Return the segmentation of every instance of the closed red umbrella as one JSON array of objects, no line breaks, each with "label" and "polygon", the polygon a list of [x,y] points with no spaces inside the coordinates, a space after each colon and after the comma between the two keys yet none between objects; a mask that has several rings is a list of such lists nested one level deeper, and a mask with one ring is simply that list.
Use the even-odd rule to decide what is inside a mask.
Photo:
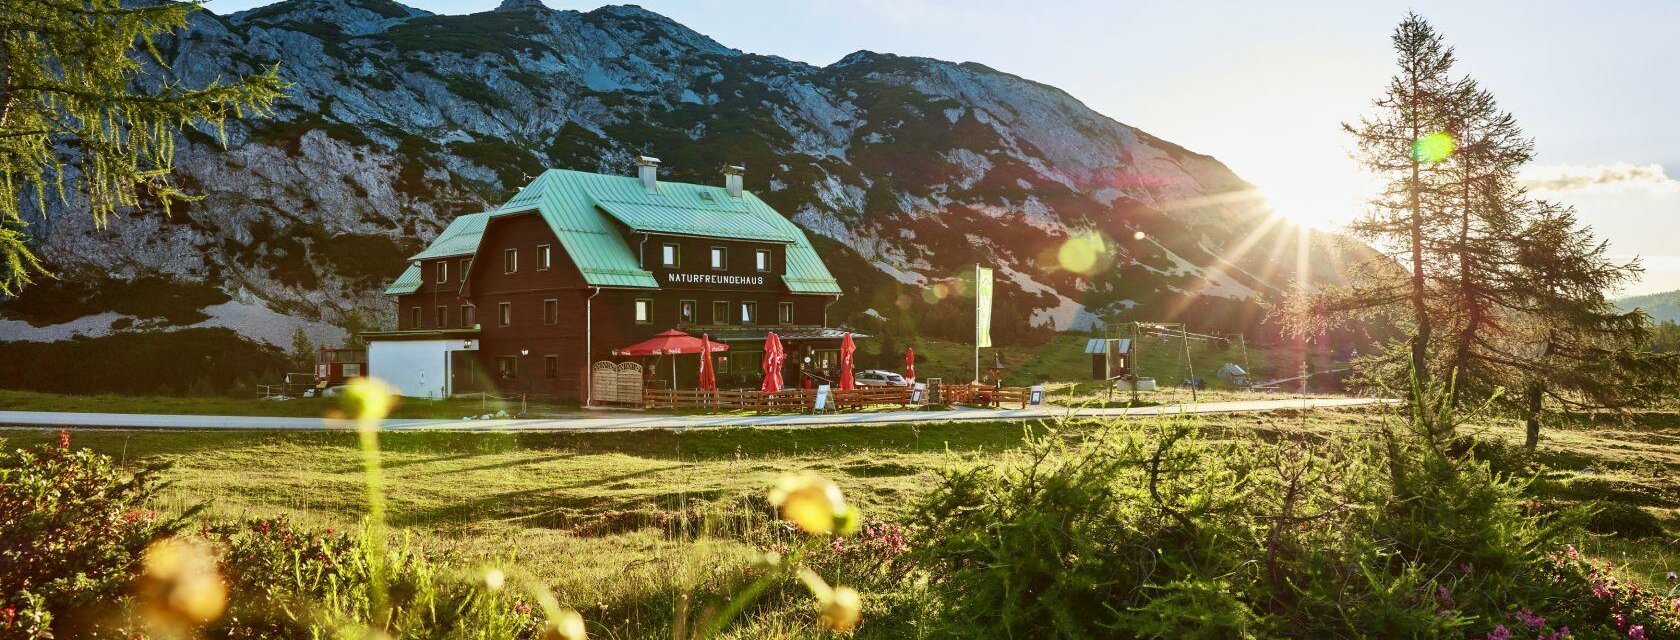
[{"label": "closed red umbrella", "polygon": [[698,389],[704,391],[717,391],[715,369],[711,355],[713,344],[709,339],[709,334],[703,334],[701,341],[700,363]]},{"label": "closed red umbrella", "polygon": [[904,377],[910,384],[914,384],[916,376],[915,369],[915,355],[912,347],[907,349],[906,358],[905,362],[906,366]]},{"label": "closed red umbrella", "polygon": [[840,370],[838,385],[840,390],[852,390],[856,387],[853,375],[853,364],[855,345],[850,332],[844,334],[840,346]]},{"label": "closed red umbrella", "polygon": [[761,388],[762,392],[771,393],[780,391],[783,384],[782,365],[785,358],[783,347],[776,333],[772,332],[767,335],[764,345],[763,364],[763,378]]}]

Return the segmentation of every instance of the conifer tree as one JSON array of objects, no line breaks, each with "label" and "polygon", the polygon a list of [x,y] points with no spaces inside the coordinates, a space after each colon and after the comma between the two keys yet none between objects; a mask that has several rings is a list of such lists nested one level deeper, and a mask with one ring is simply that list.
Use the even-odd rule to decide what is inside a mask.
[{"label": "conifer tree", "polygon": [[26,206],[44,217],[49,201],[71,202],[71,193],[82,199],[97,225],[104,225],[111,215],[147,200],[163,204],[188,199],[171,180],[176,133],[183,127],[209,123],[220,131],[229,117],[266,113],[284,87],[274,67],[231,83],[216,82],[192,89],[158,76],[166,65],[153,40],[184,27],[197,4],[163,1],[124,8],[120,0],[6,0],[0,13],[0,296],[14,295],[46,270],[29,245]]},{"label": "conifer tree", "polygon": [[1637,262],[1622,264],[1609,260],[1608,246],[1577,221],[1573,208],[1537,200],[1521,231],[1526,241],[1517,256],[1526,302],[1526,358],[1513,364],[1523,373],[1511,386],[1521,389],[1520,397],[1513,398],[1526,429],[1526,446],[1531,449],[1537,445],[1542,421],[1549,405],[1573,409],[1620,409],[1645,405],[1672,394],[1680,380],[1680,354],[1650,352],[1652,326],[1642,310],[1623,312],[1609,300],[1607,292],[1631,281],[1641,272]]},{"label": "conifer tree", "polygon": [[1310,336],[1322,333],[1325,322],[1333,323],[1388,312],[1408,320],[1410,335],[1405,348],[1406,367],[1427,389],[1430,378],[1429,346],[1434,337],[1436,296],[1431,287],[1431,268],[1439,268],[1439,260],[1430,260],[1431,239],[1441,237],[1449,221],[1440,198],[1440,163],[1451,154],[1451,137],[1445,133],[1459,89],[1451,77],[1455,57],[1440,35],[1419,15],[1408,14],[1392,35],[1399,70],[1375,104],[1374,114],[1342,127],[1355,138],[1359,163],[1386,183],[1363,216],[1348,226],[1350,233],[1375,245],[1383,259],[1359,266],[1351,276],[1352,284],[1341,290],[1317,293],[1291,301],[1290,311],[1296,331]]},{"label": "conifer tree", "polygon": [[316,358],[315,346],[301,326],[294,330],[290,355],[294,372],[313,371]]}]

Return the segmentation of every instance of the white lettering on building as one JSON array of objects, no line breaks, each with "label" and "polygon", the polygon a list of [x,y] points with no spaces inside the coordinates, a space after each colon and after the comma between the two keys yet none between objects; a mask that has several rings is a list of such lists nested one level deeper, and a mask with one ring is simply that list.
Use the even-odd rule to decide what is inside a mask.
[{"label": "white lettering on building", "polygon": [[765,284],[764,276],[749,276],[714,274],[701,274],[668,272],[666,275],[668,282],[686,284],[711,284],[734,285],[761,286]]}]

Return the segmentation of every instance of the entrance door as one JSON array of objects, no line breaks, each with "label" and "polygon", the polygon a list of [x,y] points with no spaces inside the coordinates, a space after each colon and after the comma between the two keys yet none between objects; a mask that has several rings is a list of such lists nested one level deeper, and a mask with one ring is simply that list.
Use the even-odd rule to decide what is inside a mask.
[{"label": "entrance door", "polygon": [[484,390],[485,373],[478,359],[476,351],[450,351],[450,394],[455,395],[460,395],[468,393],[477,393]]}]

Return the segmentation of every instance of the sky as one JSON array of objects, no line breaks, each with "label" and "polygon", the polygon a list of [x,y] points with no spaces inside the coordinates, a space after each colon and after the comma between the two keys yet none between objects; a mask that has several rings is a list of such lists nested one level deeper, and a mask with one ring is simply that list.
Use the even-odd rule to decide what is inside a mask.
[{"label": "sky", "polygon": [[[642,0],[638,3],[737,49],[825,66],[858,49],[975,62],[1061,88],[1102,114],[1220,160],[1263,191],[1278,213],[1318,228],[1335,229],[1357,216],[1372,183],[1347,156],[1352,142],[1339,126],[1367,112],[1395,68],[1388,35],[1408,9],[1427,17],[1457,50],[1460,71],[1469,73],[1491,90],[1537,142],[1537,158],[1526,174],[1537,195],[1574,205],[1619,259],[1640,256],[1647,270],[1642,281],[1622,291],[1631,294],[1680,289],[1680,195],[1680,49],[1672,41],[1680,29],[1680,0],[1569,2],[1551,0],[1246,2],[1231,1],[973,0]],[[493,8],[499,0],[409,0],[403,3],[439,13],[469,13]],[[265,4],[262,0],[210,0],[207,7],[223,14]],[[572,0],[544,0],[551,8],[588,10],[607,3]]]}]

